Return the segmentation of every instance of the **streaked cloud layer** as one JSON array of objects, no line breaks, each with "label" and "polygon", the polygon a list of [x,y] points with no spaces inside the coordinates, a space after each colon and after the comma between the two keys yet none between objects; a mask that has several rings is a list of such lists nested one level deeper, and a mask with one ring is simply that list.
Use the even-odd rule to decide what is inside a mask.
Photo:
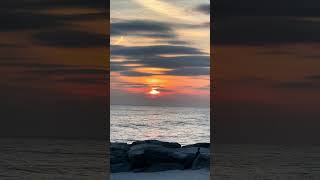
[{"label": "streaked cloud layer", "polygon": [[[111,103],[116,104],[126,104],[134,103],[142,105],[181,105],[188,106],[197,105],[208,106],[209,88],[210,42],[209,43],[210,32],[209,23],[210,19],[208,9],[205,13],[203,7],[209,7],[209,1],[205,0],[199,1],[176,1],[152,0],[148,1],[140,0],[126,0],[125,2],[111,1]],[[161,93],[155,99],[147,93],[155,89]],[[183,96],[196,101],[185,103]],[[181,83],[172,83],[177,81]]]},{"label": "streaked cloud layer", "polygon": [[107,13],[107,1],[101,0],[75,0],[71,1],[65,0],[2,0],[0,4],[0,36],[1,40],[0,47],[0,96],[2,100],[0,104],[1,120],[0,136],[41,137],[82,137],[105,138],[106,133],[104,126],[106,119],[101,113],[106,111],[107,76],[108,72],[107,55],[108,38],[106,21]]},{"label": "streaked cloud layer", "polygon": [[232,143],[291,144],[313,144],[318,143],[314,138],[320,135],[318,130],[320,117],[318,109],[320,100],[319,90],[320,84],[319,78],[320,64],[320,38],[319,34],[320,22],[319,16],[320,2],[315,0],[299,1],[293,1],[285,0],[281,1],[225,0],[216,3],[215,36],[215,80],[216,92],[214,97],[217,133],[219,143]]}]

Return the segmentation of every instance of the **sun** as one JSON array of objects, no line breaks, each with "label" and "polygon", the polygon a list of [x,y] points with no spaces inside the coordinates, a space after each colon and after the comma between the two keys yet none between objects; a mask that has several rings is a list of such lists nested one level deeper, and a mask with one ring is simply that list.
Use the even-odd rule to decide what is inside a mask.
[{"label": "sun", "polygon": [[156,88],[152,88],[149,92],[149,94],[154,95],[159,95],[160,94],[160,90],[159,92]]}]

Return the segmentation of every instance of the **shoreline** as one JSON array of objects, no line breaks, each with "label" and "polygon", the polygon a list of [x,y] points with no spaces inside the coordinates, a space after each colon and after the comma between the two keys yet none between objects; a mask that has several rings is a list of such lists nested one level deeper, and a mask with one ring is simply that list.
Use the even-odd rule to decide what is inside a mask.
[{"label": "shoreline", "polygon": [[167,142],[155,140],[146,140],[142,141],[136,141],[130,144],[126,143],[111,143],[110,152],[110,170],[111,174],[118,173],[129,172],[138,172],[142,173],[157,172],[174,170],[185,171],[205,169],[210,169],[210,143],[199,143],[183,146],[178,143],[174,142]]},{"label": "shoreline", "polygon": [[209,180],[210,178],[210,171],[207,169],[201,169],[197,170],[169,170],[171,171],[149,172],[137,173],[131,172],[111,173],[110,175],[110,179],[113,180],[129,180],[127,179],[134,180],[184,180],[196,180],[194,179]]}]

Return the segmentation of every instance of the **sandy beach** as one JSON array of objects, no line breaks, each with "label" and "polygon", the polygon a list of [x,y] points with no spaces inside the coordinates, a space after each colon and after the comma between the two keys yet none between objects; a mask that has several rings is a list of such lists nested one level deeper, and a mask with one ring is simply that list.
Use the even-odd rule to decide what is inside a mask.
[{"label": "sandy beach", "polygon": [[210,173],[208,169],[202,169],[198,170],[178,170],[166,171],[147,173],[137,173],[129,172],[117,173],[113,173],[110,175],[110,179],[113,180],[164,180],[209,180],[210,178]]}]

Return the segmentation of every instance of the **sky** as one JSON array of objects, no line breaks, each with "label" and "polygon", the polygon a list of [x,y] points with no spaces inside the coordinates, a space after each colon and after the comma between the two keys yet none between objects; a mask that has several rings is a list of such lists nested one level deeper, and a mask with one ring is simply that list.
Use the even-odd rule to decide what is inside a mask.
[{"label": "sky", "polygon": [[102,0],[77,0],[73,1],[65,0],[1,0],[0,5],[0,37],[1,41],[0,46],[0,136],[15,136],[26,137],[30,136],[43,137],[70,137],[105,138],[106,132],[107,97],[108,91],[107,79],[108,69],[108,24],[107,20],[108,14],[106,1]]},{"label": "sky", "polygon": [[215,117],[214,123],[216,143],[224,143],[295,144],[318,144],[317,138],[320,134],[320,115],[319,111],[320,103],[320,24],[320,2],[315,0],[298,1],[280,0],[257,1],[251,0],[226,0],[215,3],[215,23],[212,28],[212,34],[214,34],[212,56],[215,67],[213,79],[215,88],[213,99],[213,109]]},{"label": "sky", "polygon": [[110,78],[111,104],[116,105],[144,105],[167,106],[184,106],[209,107],[210,85],[210,9],[209,0],[178,0],[174,1],[162,0],[122,0],[118,1],[112,0],[110,5],[111,9],[111,25],[110,36],[111,52],[110,69],[111,73]]}]

